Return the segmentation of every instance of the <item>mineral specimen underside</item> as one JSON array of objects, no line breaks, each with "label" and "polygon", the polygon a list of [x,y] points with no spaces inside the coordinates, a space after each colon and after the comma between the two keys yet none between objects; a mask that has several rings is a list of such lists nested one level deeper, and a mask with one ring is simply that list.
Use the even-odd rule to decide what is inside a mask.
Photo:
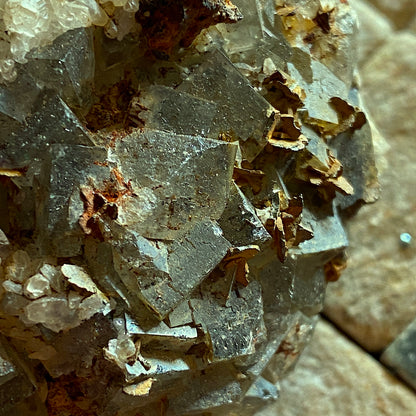
[{"label": "mineral specimen underside", "polygon": [[337,1],[235,1],[235,6],[226,0],[190,1],[48,1],[24,2],[8,0],[0,8],[4,33],[1,54],[0,115],[0,414],[32,415],[251,415],[263,405],[278,397],[278,382],[292,366],[313,331],[314,316],[322,307],[326,282],[337,278],[344,265],[343,252],[348,243],[341,221],[363,203],[376,200],[377,184],[369,125],[361,108],[353,71],[355,19],[347,5]]}]

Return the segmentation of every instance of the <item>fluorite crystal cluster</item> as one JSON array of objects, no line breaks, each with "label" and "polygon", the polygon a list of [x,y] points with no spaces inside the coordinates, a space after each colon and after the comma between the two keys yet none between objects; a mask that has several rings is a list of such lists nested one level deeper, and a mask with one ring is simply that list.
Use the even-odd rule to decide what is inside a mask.
[{"label": "fluorite crystal cluster", "polygon": [[77,416],[192,415],[250,415],[278,396],[278,382],[290,368],[312,332],[315,314],[321,310],[326,282],[337,278],[344,265],[343,252],[348,243],[341,221],[361,204],[376,199],[377,187],[370,130],[360,104],[354,72],[356,24],[346,1],[237,0],[233,5],[227,0],[109,0],[6,0],[1,2],[0,102],[0,414]]}]

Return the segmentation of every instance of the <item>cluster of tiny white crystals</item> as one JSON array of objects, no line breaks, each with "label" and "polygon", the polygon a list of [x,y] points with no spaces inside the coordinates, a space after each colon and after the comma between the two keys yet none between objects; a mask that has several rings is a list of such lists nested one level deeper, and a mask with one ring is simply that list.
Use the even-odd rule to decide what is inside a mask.
[{"label": "cluster of tiny white crystals", "polygon": [[27,53],[32,49],[49,44],[57,37],[72,29],[94,25],[105,27],[107,36],[121,40],[132,28],[134,24],[134,14],[139,8],[139,0],[113,0],[109,1],[97,0],[0,0],[0,82],[13,81],[16,75],[15,63],[25,63]]}]

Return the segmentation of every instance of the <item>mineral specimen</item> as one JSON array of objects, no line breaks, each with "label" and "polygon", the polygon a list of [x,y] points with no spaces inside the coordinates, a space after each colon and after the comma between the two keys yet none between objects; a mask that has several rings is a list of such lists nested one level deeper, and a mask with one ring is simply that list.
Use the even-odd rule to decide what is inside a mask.
[{"label": "mineral specimen", "polygon": [[338,278],[344,264],[343,252],[348,243],[342,222],[363,203],[372,202],[378,197],[370,131],[353,77],[355,21],[346,1],[231,1],[91,0],[6,0],[0,4],[1,39],[0,68],[0,414],[106,416],[165,415],[250,415],[279,396],[278,382],[293,365],[315,328],[313,316],[321,310],[326,283]]}]

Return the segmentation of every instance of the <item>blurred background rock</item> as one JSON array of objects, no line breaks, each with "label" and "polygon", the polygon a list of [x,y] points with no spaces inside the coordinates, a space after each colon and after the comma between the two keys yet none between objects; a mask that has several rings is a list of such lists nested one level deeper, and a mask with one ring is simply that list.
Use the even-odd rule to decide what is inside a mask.
[{"label": "blurred background rock", "polygon": [[340,280],[328,286],[324,317],[318,324],[314,338],[301,357],[295,371],[281,383],[281,400],[261,412],[258,416],[313,416],[317,415],[334,416],[375,416],[379,415],[410,416],[416,415],[416,392],[408,386],[416,386],[416,323],[411,324],[416,317],[416,162],[416,0],[348,0],[358,15],[360,30],[358,36],[359,76],[365,105],[373,123],[373,137],[382,192],[377,204],[363,206],[349,226],[350,247],[348,251],[348,266]]}]

